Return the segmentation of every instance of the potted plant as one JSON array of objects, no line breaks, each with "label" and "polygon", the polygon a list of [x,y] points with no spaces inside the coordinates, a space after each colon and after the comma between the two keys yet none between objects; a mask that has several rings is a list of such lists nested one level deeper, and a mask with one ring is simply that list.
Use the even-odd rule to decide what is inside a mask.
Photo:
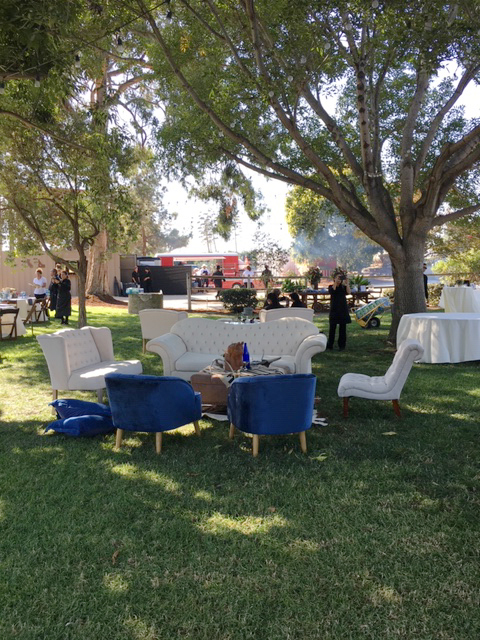
[{"label": "potted plant", "polygon": [[318,266],[310,266],[305,275],[312,286],[313,289],[318,289],[318,286],[323,274],[321,270],[320,270]]},{"label": "potted plant", "polygon": [[360,274],[356,274],[358,275],[352,275],[349,279],[350,285],[355,288],[356,288],[357,291],[365,291],[367,286],[370,284],[370,281],[366,278]]}]

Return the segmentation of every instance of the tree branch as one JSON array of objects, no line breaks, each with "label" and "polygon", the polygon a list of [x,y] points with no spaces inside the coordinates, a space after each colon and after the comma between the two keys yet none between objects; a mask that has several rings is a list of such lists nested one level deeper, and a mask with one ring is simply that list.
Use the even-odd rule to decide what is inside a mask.
[{"label": "tree branch", "polygon": [[0,116],[4,115],[19,121],[28,129],[39,131],[57,141],[82,151],[92,152],[93,149],[83,146],[50,131],[30,121],[19,114],[0,108]]},{"label": "tree branch", "polygon": [[435,217],[432,222],[432,227],[436,226],[440,226],[447,222],[453,221],[472,214],[480,210],[480,203],[478,204],[469,206],[459,210],[443,215]]},{"label": "tree branch", "polygon": [[432,121],[421,147],[415,165],[415,175],[418,176],[429,151],[434,138],[444,118],[453,107],[469,83],[480,69],[480,64],[466,70],[459,82],[454,92],[438,112]]}]

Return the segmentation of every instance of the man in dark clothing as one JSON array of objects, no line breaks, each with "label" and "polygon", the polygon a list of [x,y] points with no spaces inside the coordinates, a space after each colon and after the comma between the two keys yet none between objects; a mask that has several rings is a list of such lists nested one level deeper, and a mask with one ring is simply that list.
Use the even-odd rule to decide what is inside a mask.
[{"label": "man in dark clothing", "polygon": [[151,272],[149,268],[145,268],[144,274],[143,277],[143,286],[144,292],[149,293],[147,292],[152,292],[152,283]]},{"label": "man in dark clothing", "polygon": [[346,344],[346,325],[351,322],[346,296],[351,293],[348,279],[341,273],[337,273],[334,277],[333,285],[330,285],[328,289],[330,294],[330,306],[329,321],[330,325],[329,336],[327,344],[327,349],[333,349],[337,324],[339,325],[339,331],[338,346],[340,351],[344,351]]},{"label": "man in dark clothing", "polygon": [[132,273],[131,279],[132,277],[132,282],[138,287],[140,287],[141,283],[141,279],[138,266],[137,265]]},{"label": "man in dark clothing", "polygon": [[425,263],[423,263],[423,272],[424,286],[425,298],[428,306],[428,278],[425,272],[426,272],[427,268],[427,264]]}]

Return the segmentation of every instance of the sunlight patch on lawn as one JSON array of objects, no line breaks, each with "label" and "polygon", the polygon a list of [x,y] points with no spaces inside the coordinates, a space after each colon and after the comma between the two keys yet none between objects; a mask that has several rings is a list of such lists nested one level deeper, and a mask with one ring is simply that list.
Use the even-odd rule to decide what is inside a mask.
[{"label": "sunlight patch on lawn", "polygon": [[402,599],[400,595],[396,590],[391,587],[386,586],[382,585],[372,591],[370,598],[373,604],[377,606],[380,606],[386,603],[398,604],[402,602]]},{"label": "sunlight patch on lawn", "polygon": [[148,625],[145,621],[140,619],[137,617],[131,617],[124,622],[129,631],[136,640],[158,640],[159,636],[157,631],[154,625]]},{"label": "sunlight patch on lawn", "polygon": [[111,471],[117,475],[128,478],[138,480],[145,480],[150,483],[159,485],[167,491],[174,493],[181,493],[181,485],[165,475],[152,470],[146,471],[139,469],[137,465],[130,463],[124,463],[112,466]]},{"label": "sunlight patch on lawn", "polygon": [[103,578],[103,582],[106,588],[113,592],[122,593],[128,591],[129,587],[128,583],[123,577],[118,574],[105,574]]},{"label": "sunlight patch on lawn", "polygon": [[205,490],[200,490],[196,492],[195,491],[194,498],[208,502],[212,502],[213,501],[213,497],[211,493]]},{"label": "sunlight patch on lawn", "polygon": [[256,516],[246,516],[235,518],[216,513],[208,518],[203,524],[197,525],[202,531],[211,533],[220,534],[228,533],[234,531],[246,535],[250,535],[258,533],[268,533],[273,527],[286,527],[288,523],[286,519],[277,514],[268,517]]}]

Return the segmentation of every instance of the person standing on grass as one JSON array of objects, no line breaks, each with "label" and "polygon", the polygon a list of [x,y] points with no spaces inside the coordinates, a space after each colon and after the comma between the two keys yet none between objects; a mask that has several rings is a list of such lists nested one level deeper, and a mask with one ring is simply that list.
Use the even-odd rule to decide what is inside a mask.
[{"label": "person standing on grass", "polygon": [[330,295],[330,306],[329,321],[330,327],[328,340],[326,348],[332,350],[335,341],[336,327],[339,326],[339,331],[338,346],[340,351],[344,350],[346,346],[346,325],[352,322],[351,321],[346,296],[351,293],[348,279],[346,275],[341,272],[337,272],[334,276],[334,282],[328,288]]},{"label": "person standing on grass", "polygon": [[49,308],[52,312],[56,310],[57,299],[58,295],[59,284],[61,280],[60,276],[59,276],[56,268],[51,270],[49,287],[50,297],[50,301]]},{"label": "person standing on grass", "polygon": [[243,272],[243,286],[248,289],[249,283],[248,285],[250,279],[250,288],[254,288],[253,278],[254,276],[254,271],[252,270],[250,265],[246,265],[246,267]]},{"label": "person standing on grass", "polygon": [[34,290],[34,295],[36,299],[43,299],[46,297],[47,287],[47,279],[43,276],[43,272],[41,268],[36,269],[36,276],[33,280]]},{"label": "person standing on grass", "polygon": [[68,276],[68,272],[64,270],[61,273],[61,278],[59,285],[55,316],[57,319],[61,318],[61,324],[69,325],[68,319],[71,314],[71,282]]},{"label": "person standing on grass", "polygon": [[[225,280],[225,278],[223,278],[223,271],[220,264],[217,264],[215,270],[212,274],[213,282],[216,289],[222,289],[223,287],[223,283]],[[219,297],[220,292],[218,291],[217,290],[216,298],[218,299]]]},{"label": "person standing on grass", "polygon": [[426,275],[427,265],[426,263],[423,263],[423,271],[424,289],[425,297],[427,305],[428,307],[428,276]]},{"label": "person standing on grass", "polygon": [[140,287],[141,285],[141,277],[139,271],[139,267],[135,266],[134,270],[133,270],[131,278],[136,287]]},{"label": "person standing on grass", "polygon": [[261,274],[261,279],[265,289],[269,290],[268,289],[270,285],[273,281],[273,275],[268,265],[264,264],[264,269]]},{"label": "person standing on grass", "polygon": [[145,268],[144,274],[143,277],[143,288],[146,293],[152,292],[152,281],[151,272],[149,268]]}]

